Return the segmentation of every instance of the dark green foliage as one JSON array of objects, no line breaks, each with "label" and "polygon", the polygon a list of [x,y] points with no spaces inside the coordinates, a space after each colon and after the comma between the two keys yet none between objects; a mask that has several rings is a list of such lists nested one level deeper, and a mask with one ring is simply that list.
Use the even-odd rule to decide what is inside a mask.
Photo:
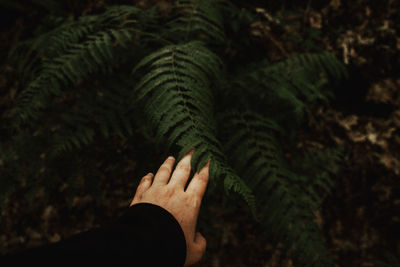
[{"label": "dark green foliage", "polygon": [[217,120],[221,123],[221,136],[232,136],[225,146],[225,154],[229,155],[229,161],[238,173],[247,183],[254,193],[257,201],[257,210],[260,223],[270,231],[263,233],[266,240],[284,240],[285,251],[294,245],[293,258],[295,266],[334,266],[324,246],[323,238],[317,225],[313,220],[313,211],[310,207],[313,200],[308,198],[304,191],[299,185],[300,177],[285,167],[285,161],[275,136],[281,131],[274,121],[249,111],[240,113],[233,111],[228,111]]},{"label": "dark green foliage", "polygon": [[176,18],[167,23],[167,29],[166,34],[175,37],[185,37],[180,40],[188,41],[196,38],[208,40],[211,43],[224,43],[226,40],[223,22],[223,18],[221,14],[220,9],[216,8],[216,2],[212,0],[197,1],[185,0],[177,0],[174,7]]},{"label": "dark green foliage", "polygon": [[130,44],[130,49],[134,48],[136,43],[140,39],[143,45],[146,39],[140,36],[146,34],[142,24],[138,24],[143,11],[137,8],[128,6],[110,8],[102,15],[82,17],[77,21],[69,19],[57,28],[28,43],[31,47],[25,56],[27,59],[35,49],[36,55],[31,62],[23,62],[24,69],[34,65],[36,69],[27,69],[34,77],[19,96],[18,105],[14,112],[24,121],[37,118],[36,111],[45,106],[52,96],[61,96],[63,89],[71,87],[94,72],[111,73],[118,54]]},{"label": "dark green foliage", "polygon": [[[139,137],[158,146],[165,142],[166,148],[177,156],[178,162],[190,148],[195,148],[192,163],[193,172],[197,172],[211,158],[210,174],[211,186],[206,194],[219,194],[217,185],[223,185],[226,199],[245,201],[257,221],[265,230],[261,235],[266,239],[284,243],[284,252],[289,252],[296,266],[334,266],[326,248],[323,235],[314,220],[314,212],[318,211],[324,198],[332,188],[341,157],[340,152],[298,151],[295,146],[298,127],[307,119],[309,102],[329,102],[332,87],[346,77],[346,69],[332,53],[308,53],[295,55],[281,62],[273,63],[263,58],[256,62],[228,66],[225,53],[232,47],[251,49],[251,41],[243,40],[237,45],[234,36],[257,16],[250,13],[239,13],[238,8],[226,3],[222,4],[211,1],[176,1],[169,11],[161,11],[158,5],[145,10],[130,6],[110,6],[103,13],[76,17],[52,17],[55,27],[21,43],[10,52],[10,62],[18,72],[21,80],[17,102],[12,110],[3,115],[2,129],[9,142],[0,142],[0,195],[5,197],[19,180],[26,179],[33,189],[44,184],[50,193],[58,183],[67,183],[71,195],[82,185],[101,202],[101,192],[98,181],[101,173],[97,167],[96,155],[114,155],[106,164],[111,177],[118,177],[124,168],[122,160],[115,160],[115,150],[139,151]],[[284,157],[283,143],[292,150],[294,156],[290,162]],[[237,22],[230,19],[237,16],[243,16]]]},{"label": "dark green foliage", "polygon": [[397,250],[394,252],[393,253],[388,251],[385,252],[383,257],[379,260],[375,260],[375,262],[374,262],[376,267],[399,267],[400,265],[400,244],[397,245]]},{"label": "dark green foliage", "polygon": [[291,161],[292,168],[302,179],[298,180],[299,184],[312,200],[311,204],[314,210],[319,210],[324,199],[329,194],[330,194],[335,185],[335,184],[332,178],[340,169],[340,164],[346,160],[343,146],[322,151],[318,150],[316,151],[305,151],[301,149],[300,151],[293,151],[293,157]]},{"label": "dark green foliage", "polygon": [[134,73],[144,68],[145,74],[136,86],[134,91],[139,101],[147,95],[151,95],[146,101],[145,113],[149,122],[156,131],[158,137],[167,136],[169,148],[174,144],[180,147],[179,159],[193,147],[197,148],[192,160],[192,165],[195,172],[199,172],[202,166],[211,158],[210,176],[215,177],[225,176],[224,181],[226,190],[232,189],[240,194],[249,204],[254,209],[254,199],[246,184],[226,165],[224,156],[221,152],[220,142],[215,138],[216,126],[213,122],[212,108],[215,104],[211,90],[211,82],[219,77],[221,63],[218,57],[211,52],[198,40],[187,44],[167,46],[145,58],[134,69]]},{"label": "dark green foliage", "polygon": [[[227,105],[235,107],[239,107],[243,110],[251,109],[267,116],[274,114],[273,118],[282,129],[282,134],[287,135],[293,138],[299,125],[308,113],[307,103],[318,101],[327,102],[332,95],[329,86],[338,81],[347,77],[346,70],[339,60],[331,53],[326,52],[321,54],[302,54],[294,56],[282,62],[272,64],[266,60],[249,64],[239,68],[228,79],[231,83],[225,83],[221,91],[221,99],[223,108]],[[242,97],[243,94],[247,94],[247,97]],[[233,103],[231,99],[235,100]]]}]

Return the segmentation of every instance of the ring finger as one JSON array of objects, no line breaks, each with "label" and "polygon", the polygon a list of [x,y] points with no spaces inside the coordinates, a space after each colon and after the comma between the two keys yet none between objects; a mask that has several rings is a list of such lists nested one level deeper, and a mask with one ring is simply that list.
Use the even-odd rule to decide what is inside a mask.
[{"label": "ring finger", "polygon": [[168,182],[170,178],[171,174],[175,161],[176,160],[172,157],[168,157],[162,165],[161,165],[154,178],[153,185],[166,185]]}]

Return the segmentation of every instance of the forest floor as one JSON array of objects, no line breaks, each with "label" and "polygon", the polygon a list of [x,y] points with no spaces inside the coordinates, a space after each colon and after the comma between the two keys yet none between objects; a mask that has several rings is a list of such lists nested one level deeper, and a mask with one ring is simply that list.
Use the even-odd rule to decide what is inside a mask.
[{"label": "forest floor", "polygon": [[[341,145],[347,149],[347,159],[337,177],[335,190],[326,198],[321,212],[317,215],[319,224],[325,234],[330,252],[339,266],[374,266],[374,260],[381,259],[385,251],[394,253],[400,237],[400,73],[400,4],[396,1],[347,1],[333,0],[326,4],[314,7],[297,8],[293,15],[284,15],[283,9],[272,13],[259,9],[268,21],[253,25],[254,35],[259,37],[272,60],[292,54],[300,47],[305,48],[313,42],[321,43],[325,49],[333,51],[350,69],[350,80],[335,92],[336,100],[328,105],[311,107],[313,111],[308,123],[300,131],[299,145],[320,148]],[[67,203],[63,190],[53,196],[46,206],[37,206],[27,209],[26,187],[23,183],[7,200],[1,215],[0,228],[0,251],[11,252],[51,242],[56,242],[71,235],[103,224],[112,220],[124,212],[135,191],[136,185],[129,176],[122,176],[118,181],[102,178],[103,202],[99,207],[94,199],[83,191],[78,192],[71,203]],[[248,216],[238,216],[239,210],[216,209],[211,212],[218,213],[224,223],[213,223],[214,231],[205,232],[208,242],[207,254],[199,266],[292,266],[290,260],[278,260],[279,250],[269,245],[263,246],[257,242],[257,229]],[[0,34],[0,43],[4,44],[15,38],[11,29]],[[166,154],[152,154],[154,161],[161,164]],[[6,84],[7,68],[0,76],[0,89]],[[284,25],[278,20],[280,16],[291,23]],[[298,33],[298,40],[285,38]],[[242,215],[247,212],[244,206]]]}]

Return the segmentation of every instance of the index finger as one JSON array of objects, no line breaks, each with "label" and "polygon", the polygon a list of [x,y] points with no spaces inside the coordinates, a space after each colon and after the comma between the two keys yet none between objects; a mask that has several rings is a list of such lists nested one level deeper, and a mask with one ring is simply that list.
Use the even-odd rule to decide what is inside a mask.
[{"label": "index finger", "polygon": [[197,172],[190,182],[186,190],[187,193],[195,194],[196,195],[202,199],[206,190],[207,185],[209,180],[209,172],[210,160],[209,160],[206,165],[205,164],[198,174]]}]

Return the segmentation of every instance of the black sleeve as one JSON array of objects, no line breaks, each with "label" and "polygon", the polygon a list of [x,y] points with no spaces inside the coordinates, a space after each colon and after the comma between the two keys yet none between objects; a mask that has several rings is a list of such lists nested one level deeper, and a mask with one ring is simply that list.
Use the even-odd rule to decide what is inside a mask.
[{"label": "black sleeve", "polygon": [[174,266],[179,267],[183,266],[186,258],[186,244],[184,234],[177,220],[166,210],[158,206],[147,203],[142,203],[131,206],[124,215],[107,227],[95,229],[75,235],[60,242],[39,247],[16,254],[1,256],[0,266],[49,266],[92,266],[96,267],[103,266]]}]

